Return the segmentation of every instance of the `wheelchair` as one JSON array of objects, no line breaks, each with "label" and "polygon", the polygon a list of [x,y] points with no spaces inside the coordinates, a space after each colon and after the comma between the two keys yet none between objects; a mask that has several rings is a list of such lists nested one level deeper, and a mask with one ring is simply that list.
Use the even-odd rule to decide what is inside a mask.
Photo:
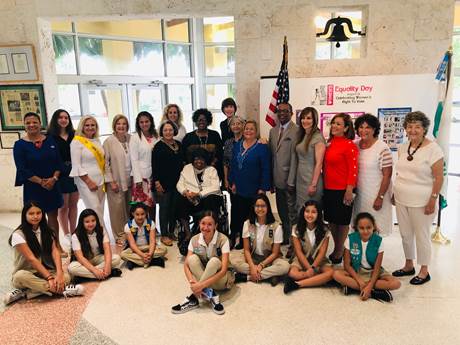
[{"label": "wheelchair", "polygon": [[[228,236],[230,231],[228,209],[227,195],[223,192],[220,196],[220,199],[218,207],[217,218],[218,219],[217,230],[222,233]],[[177,243],[181,255],[186,256],[188,251],[188,247],[190,238],[187,240],[184,227],[180,220],[177,220],[176,230],[177,232],[176,236],[178,240]],[[189,216],[190,231],[190,237],[192,237],[200,232],[199,229],[198,219],[199,219],[201,212],[193,214]]]}]

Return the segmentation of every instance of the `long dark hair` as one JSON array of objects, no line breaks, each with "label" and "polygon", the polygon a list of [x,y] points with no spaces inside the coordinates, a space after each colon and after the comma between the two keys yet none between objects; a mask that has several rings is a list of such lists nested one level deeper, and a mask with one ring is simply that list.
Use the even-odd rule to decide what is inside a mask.
[{"label": "long dark hair", "polygon": [[320,205],[317,201],[313,200],[308,200],[302,207],[299,212],[297,226],[297,230],[299,235],[299,239],[303,238],[307,229],[307,222],[305,219],[304,213],[307,206],[313,206],[316,208],[318,215],[315,223],[316,227],[315,232],[315,245],[318,246],[323,239],[326,233],[325,225],[323,219],[323,213],[322,209]]},{"label": "long dark hair", "polygon": [[297,144],[300,143],[304,138],[306,134],[307,138],[305,146],[306,151],[308,152],[309,145],[315,133],[320,132],[319,127],[318,129],[319,117],[318,112],[315,108],[311,107],[305,107],[301,112],[299,116],[300,120],[304,119],[308,114],[312,114],[313,122],[312,127],[308,135],[302,125],[299,126],[299,135],[298,139]]},{"label": "long dark hair", "polygon": [[60,127],[58,123],[58,121],[60,113],[64,112],[68,117],[69,123],[66,127],[65,130],[68,135],[73,137],[75,133],[75,130],[72,123],[70,115],[67,110],[61,109],[57,109],[53,114],[48,127],[47,134],[49,134],[55,136],[59,136],[60,134]]},{"label": "long dark hair", "polygon": [[84,219],[90,216],[94,216],[96,220],[96,226],[94,230],[96,233],[97,242],[101,253],[104,253],[103,242],[103,229],[100,223],[97,213],[92,209],[84,209],[80,214],[77,226],[75,230],[75,233],[80,243],[82,252],[85,258],[90,259],[94,257],[95,253],[93,253],[89,242],[88,234],[84,226]]},{"label": "long dark hair", "polygon": [[266,225],[271,224],[275,222],[275,219],[272,210],[270,202],[268,198],[265,194],[258,194],[253,203],[249,212],[249,216],[248,217],[250,224],[255,224],[257,220],[257,216],[255,212],[255,206],[257,201],[259,200],[263,200],[267,206]]},{"label": "long dark hair", "polygon": [[139,138],[141,138],[142,131],[141,130],[139,123],[140,118],[144,116],[145,117],[146,117],[150,120],[151,124],[149,130],[149,134],[156,138],[158,138],[158,134],[156,128],[155,129],[155,124],[153,116],[149,112],[145,111],[140,111],[142,112],[139,112],[136,118],[136,123],[135,125],[137,134],[139,135]]},{"label": "long dark hair", "polygon": [[[28,201],[24,206],[21,213],[21,223],[16,230],[20,230],[24,233],[25,240],[28,246],[36,258],[41,258],[47,257],[46,262],[53,262],[52,257],[52,244],[55,239],[55,235],[53,230],[49,226],[47,222],[46,215],[42,208],[37,202],[33,201]],[[42,213],[42,218],[39,224],[41,240],[41,246],[33,231],[33,229],[31,224],[27,222],[27,213],[32,207],[36,207],[40,209]],[[11,235],[8,242],[11,247]]]}]

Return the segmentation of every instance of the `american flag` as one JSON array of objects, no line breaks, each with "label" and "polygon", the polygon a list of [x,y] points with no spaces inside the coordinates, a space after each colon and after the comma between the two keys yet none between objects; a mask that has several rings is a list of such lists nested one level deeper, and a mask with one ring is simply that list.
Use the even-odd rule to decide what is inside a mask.
[{"label": "american flag", "polygon": [[284,39],[283,50],[283,58],[280,70],[272,96],[268,111],[265,119],[272,127],[276,126],[276,108],[278,104],[283,103],[287,103],[289,100],[289,88],[288,65],[288,52],[287,39],[285,35]]}]

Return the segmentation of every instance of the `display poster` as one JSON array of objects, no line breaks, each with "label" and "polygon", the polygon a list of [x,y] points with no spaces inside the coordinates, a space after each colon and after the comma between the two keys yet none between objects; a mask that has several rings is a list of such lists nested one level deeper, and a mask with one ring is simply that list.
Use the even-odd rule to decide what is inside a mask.
[{"label": "display poster", "polygon": [[398,145],[402,144],[404,140],[405,136],[405,132],[403,126],[404,119],[407,113],[412,111],[412,107],[404,107],[400,108],[378,108],[378,116],[381,123],[381,136],[383,141],[389,146],[392,151],[397,151]]},{"label": "display poster", "polygon": [[[399,121],[408,108],[424,112],[429,118],[433,118],[437,104],[438,86],[434,79],[434,74],[417,74],[413,75],[386,75],[312,78],[290,78],[290,102],[297,116],[304,107],[314,107],[320,115],[319,126],[326,137],[330,134],[328,122],[336,113],[343,112],[348,113],[354,118],[363,113],[370,113],[380,118],[382,129],[379,137],[383,140],[383,134],[387,134],[385,140],[393,146],[398,145],[406,136],[401,137],[401,130],[397,130]],[[260,109],[259,118],[261,129],[261,136],[268,137],[268,133],[271,127],[265,120],[268,107],[276,80],[276,78],[262,78],[260,82]],[[379,109],[394,109],[382,112],[387,116],[380,116]]]}]

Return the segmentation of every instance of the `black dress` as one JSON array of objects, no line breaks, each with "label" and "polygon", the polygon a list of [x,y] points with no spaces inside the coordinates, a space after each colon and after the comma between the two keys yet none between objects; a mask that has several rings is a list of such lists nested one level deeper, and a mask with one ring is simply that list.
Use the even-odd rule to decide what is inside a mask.
[{"label": "black dress", "polygon": [[64,169],[61,173],[58,183],[60,187],[60,189],[63,194],[77,192],[77,187],[74,182],[74,178],[69,176],[72,167],[71,163],[70,144],[73,140],[74,134],[69,134],[67,140],[65,140],[59,136],[53,136],[58,147],[59,152],[64,165]]}]

